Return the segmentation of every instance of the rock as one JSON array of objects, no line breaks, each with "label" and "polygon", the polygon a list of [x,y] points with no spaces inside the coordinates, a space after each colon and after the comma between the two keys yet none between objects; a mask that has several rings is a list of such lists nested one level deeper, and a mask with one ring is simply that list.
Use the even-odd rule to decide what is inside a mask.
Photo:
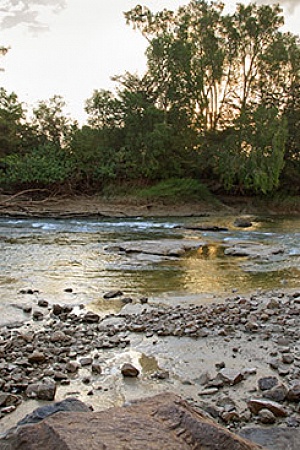
[{"label": "rock", "polygon": [[93,361],[94,360],[90,357],[83,357],[85,358],[81,358],[79,361],[79,362],[82,367],[91,365]]},{"label": "rock", "polygon": [[66,334],[62,331],[58,330],[51,334],[49,340],[53,343],[62,342],[66,340]]},{"label": "rock", "polygon": [[95,362],[93,362],[92,367],[92,372],[96,374],[101,374],[102,372],[102,368],[100,364],[101,363]]},{"label": "rock", "polygon": [[119,450],[123,449],[132,450],[144,449],[151,450],[187,450],[191,449],[228,450],[258,450],[262,447],[230,432],[192,408],[189,404],[173,394],[160,394],[160,395],[133,403],[125,407],[118,407],[99,412],[58,412],[37,423],[20,427],[4,439],[0,439],[0,448],[12,450],[26,450],[45,449],[49,450],[76,449],[86,448],[90,450],[96,450],[104,448],[108,450]]},{"label": "rock", "polygon": [[68,377],[69,376],[65,373],[61,371],[55,371],[53,375],[54,380],[57,381],[63,381],[67,379]]},{"label": "rock", "polygon": [[258,414],[259,420],[261,423],[266,424],[271,424],[275,423],[276,419],[275,415],[269,410],[267,409],[261,409]]},{"label": "rock", "polygon": [[137,377],[139,374],[140,373],[138,369],[133,366],[132,364],[126,363],[122,366],[121,371],[121,372],[124,377]]},{"label": "rock", "polygon": [[154,240],[134,241],[122,242],[122,244],[112,245],[105,248],[105,250],[115,252],[124,252],[130,254],[140,254],[155,255],[167,257],[180,257],[188,251],[192,250],[196,250],[206,244],[203,242],[190,239],[163,239],[161,240]]},{"label": "rock", "polygon": [[240,228],[248,228],[252,226],[253,225],[251,221],[249,219],[242,217],[238,218],[236,218],[234,222],[234,226]]},{"label": "rock", "polygon": [[2,408],[12,406],[17,406],[22,403],[22,398],[16,395],[11,394],[7,393],[1,393],[0,396],[0,407]]},{"label": "rock", "polygon": [[261,428],[247,428],[243,429],[240,433],[241,436],[263,446],[267,449],[274,450],[299,450],[300,434],[300,429],[294,428],[283,428],[275,427]]},{"label": "rock", "polygon": [[43,299],[39,299],[38,302],[38,306],[40,307],[47,308],[49,306],[49,302],[48,301]]},{"label": "rock", "polygon": [[276,402],[270,400],[256,399],[250,399],[252,400],[248,401],[248,406],[252,413],[257,414],[258,414],[260,410],[264,409],[268,409],[269,410],[277,417],[286,417],[288,414],[287,410],[280,404]]},{"label": "rock", "polygon": [[220,370],[221,369],[225,368],[225,362],[223,361],[218,363],[217,364],[216,362],[215,367]]},{"label": "rock", "polygon": [[92,323],[98,323],[100,320],[100,316],[97,314],[90,311],[89,311],[83,316],[82,320],[83,322]]},{"label": "rock", "polygon": [[294,402],[299,402],[300,400],[300,383],[299,381],[295,381],[291,387],[289,388],[286,396],[287,400]]},{"label": "rock", "polygon": [[208,396],[213,395],[219,392],[219,389],[217,388],[208,388],[203,390],[199,392],[198,391],[198,396]]},{"label": "rock", "polygon": [[240,257],[247,257],[261,259],[267,259],[272,256],[284,253],[284,249],[280,247],[270,246],[264,244],[246,243],[237,243],[231,247],[225,249],[224,254],[226,255]]},{"label": "rock", "polygon": [[30,356],[29,354],[28,359],[29,363],[33,364],[35,363],[40,364],[44,362],[45,362],[46,358],[44,353],[39,351],[34,351]]},{"label": "rock", "polygon": [[52,313],[56,316],[67,315],[72,312],[73,308],[71,305],[66,305],[54,304],[52,307]]},{"label": "rock", "polygon": [[204,231],[221,232],[228,231],[228,228],[226,227],[222,227],[215,225],[198,225],[194,226],[189,226],[181,227],[187,230],[200,231]]},{"label": "rock", "polygon": [[255,367],[248,367],[250,368],[245,368],[241,370],[241,373],[244,379],[248,378],[248,377],[256,374],[257,372],[257,368]]},{"label": "rock", "polygon": [[282,357],[282,362],[285,364],[292,364],[294,361],[294,356],[290,354],[283,354]]},{"label": "rock", "polygon": [[119,297],[121,297],[123,294],[123,292],[119,290],[115,291],[111,291],[103,295],[103,298],[106,299],[113,299]]},{"label": "rock", "polygon": [[122,299],[122,303],[125,304],[129,304],[133,302],[133,299],[130,297],[123,297]]},{"label": "rock", "polygon": [[263,391],[272,389],[274,387],[277,385],[278,385],[278,379],[275,377],[271,376],[269,377],[264,377],[259,379],[258,381],[258,385],[259,389]]},{"label": "rock", "polygon": [[36,293],[40,293],[39,292],[38,290],[34,290],[29,288],[30,289],[22,289],[18,292],[21,294],[25,294],[32,295]]},{"label": "rock", "polygon": [[259,325],[258,323],[251,320],[250,320],[246,322],[245,326],[245,330],[249,332],[253,332],[258,330],[259,329]]},{"label": "rock", "polygon": [[266,305],[267,307],[267,309],[278,309],[280,307],[280,303],[277,299],[273,298],[269,300]]},{"label": "rock", "polygon": [[54,315],[59,315],[63,312],[63,308],[62,306],[58,304],[54,304],[52,308],[52,311]]},{"label": "rock", "polygon": [[53,403],[48,405],[42,406],[36,409],[31,413],[25,416],[22,420],[17,423],[17,426],[21,426],[23,425],[37,423],[46,418],[58,412],[90,412],[90,408],[86,404],[75,398],[71,397],[62,401]]},{"label": "rock", "polygon": [[9,406],[1,408],[1,414],[8,414],[14,412],[16,410],[16,406],[14,405],[10,405],[12,406]]},{"label": "rock", "polygon": [[151,377],[151,378],[160,380],[164,380],[169,379],[170,376],[169,371],[165,370],[157,370]]},{"label": "rock", "polygon": [[263,396],[267,398],[276,402],[281,402],[285,400],[287,395],[288,389],[282,384],[277,386],[276,386],[269,390],[263,392]]},{"label": "rock", "polygon": [[54,380],[50,378],[45,378],[40,382],[32,384],[27,387],[26,392],[27,397],[32,398],[37,398],[41,400],[53,401],[55,397],[56,389],[56,384]]},{"label": "rock", "polygon": [[223,421],[226,423],[234,422],[238,422],[240,421],[240,417],[238,413],[235,411],[227,411],[229,412],[224,412],[221,416]]},{"label": "rock", "polygon": [[242,373],[239,371],[234,369],[230,369],[224,368],[220,370],[219,374],[221,377],[227,384],[234,385],[242,381],[243,379]]},{"label": "rock", "polygon": [[39,321],[43,320],[44,316],[43,313],[37,310],[35,311],[34,311],[32,316],[33,318],[33,320],[38,321]]},{"label": "rock", "polygon": [[288,367],[284,365],[279,365],[277,369],[278,370],[278,374],[282,376],[287,376],[290,372],[290,371],[289,367]]}]

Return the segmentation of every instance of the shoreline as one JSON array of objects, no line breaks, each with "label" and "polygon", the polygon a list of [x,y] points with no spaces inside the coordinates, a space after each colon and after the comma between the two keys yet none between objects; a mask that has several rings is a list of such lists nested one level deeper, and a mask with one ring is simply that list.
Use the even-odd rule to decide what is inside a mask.
[{"label": "shoreline", "polygon": [[0,217],[35,218],[74,218],[111,217],[121,218],[144,217],[200,217],[224,215],[283,215],[300,216],[300,203],[296,205],[275,204],[270,201],[261,202],[253,198],[229,196],[212,197],[212,202],[205,201],[201,202],[180,202],[174,203],[159,201],[149,201],[129,196],[105,198],[98,195],[88,196],[56,197],[37,200],[27,196],[13,197],[6,195],[0,195]]}]

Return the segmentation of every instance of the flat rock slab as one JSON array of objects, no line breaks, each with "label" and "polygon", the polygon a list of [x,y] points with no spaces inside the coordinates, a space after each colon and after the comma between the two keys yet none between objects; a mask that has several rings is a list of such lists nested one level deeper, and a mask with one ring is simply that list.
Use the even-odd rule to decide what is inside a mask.
[{"label": "flat rock slab", "polygon": [[93,412],[71,413],[59,412],[36,424],[20,427],[16,433],[7,440],[0,440],[0,450],[80,450],[84,449],[95,450],[197,450],[258,450],[264,448],[234,434],[200,414],[178,396],[171,394],[165,394],[136,402],[126,407],[118,407],[100,412]]},{"label": "flat rock slab", "polygon": [[240,435],[258,444],[263,445],[266,449],[273,450],[299,450],[300,446],[300,428],[287,428],[269,427],[267,428],[247,428],[241,431]]},{"label": "flat rock slab", "polygon": [[170,257],[179,257],[183,255],[188,251],[195,250],[205,245],[205,242],[189,239],[166,239],[164,240],[156,240],[134,241],[128,241],[117,244],[110,245],[105,248],[106,251],[115,252],[124,252],[128,254],[134,253],[141,254],[146,254],[163,256]]},{"label": "flat rock slab", "polygon": [[256,258],[261,259],[267,259],[275,256],[284,254],[284,249],[281,247],[262,244],[250,243],[237,243],[230,248],[225,249],[224,254],[227,255],[239,257],[248,257],[256,259]]}]

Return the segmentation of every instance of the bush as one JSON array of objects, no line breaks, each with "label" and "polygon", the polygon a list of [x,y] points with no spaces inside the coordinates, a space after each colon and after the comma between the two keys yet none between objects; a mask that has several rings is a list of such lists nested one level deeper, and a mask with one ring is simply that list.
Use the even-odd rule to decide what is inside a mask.
[{"label": "bush", "polygon": [[22,185],[38,187],[43,187],[59,183],[62,184],[70,178],[72,173],[72,168],[66,151],[59,148],[51,144],[45,144],[24,155],[14,154],[7,156],[3,161],[6,166],[6,170],[1,173],[0,178],[0,184],[6,186]]},{"label": "bush", "polygon": [[216,200],[206,186],[202,184],[196,179],[188,178],[183,179],[177,178],[172,178],[160,182],[150,187],[140,189],[136,194],[137,196],[151,200],[165,200],[169,202],[186,201],[216,201]]}]

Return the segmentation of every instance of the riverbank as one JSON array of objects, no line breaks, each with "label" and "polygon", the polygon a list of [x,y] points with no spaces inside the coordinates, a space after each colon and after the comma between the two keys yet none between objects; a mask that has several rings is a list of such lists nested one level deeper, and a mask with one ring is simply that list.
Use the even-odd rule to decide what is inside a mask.
[{"label": "riverbank", "polygon": [[212,196],[210,200],[200,201],[178,200],[169,201],[142,199],[138,197],[126,196],[103,197],[99,195],[89,196],[74,196],[70,197],[64,196],[38,198],[36,193],[27,192],[22,195],[11,196],[7,195],[0,195],[0,216],[25,217],[55,217],[59,218],[78,217],[164,217],[214,215],[238,214],[267,214],[274,215],[279,214],[300,215],[300,199],[296,197],[290,197],[270,199],[265,199],[253,197],[225,196]]},{"label": "riverbank", "polygon": [[[118,313],[103,317],[85,308],[81,309],[57,304],[51,305],[40,299],[23,313],[28,316],[26,322],[0,328],[0,373],[1,383],[0,428],[2,432],[12,426],[27,413],[46,402],[74,396],[100,410],[139,398],[143,398],[168,391],[178,394],[225,426],[235,431],[254,425],[296,427],[300,424],[299,414],[300,386],[299,382],[300,352],[299,346],[300,304],[300,292],[293,290],[282,290],[270,292],[255,292],[248,296],[237,295],[226,299],[219,299],[208,305],[163,306],[139,297],[132,303],[128,304]],[[137,371],[130,377],[125,376],[121,369],[125,364],[131,364]],[[108,298],[107,302],[113,302],[115,298]]]}]

